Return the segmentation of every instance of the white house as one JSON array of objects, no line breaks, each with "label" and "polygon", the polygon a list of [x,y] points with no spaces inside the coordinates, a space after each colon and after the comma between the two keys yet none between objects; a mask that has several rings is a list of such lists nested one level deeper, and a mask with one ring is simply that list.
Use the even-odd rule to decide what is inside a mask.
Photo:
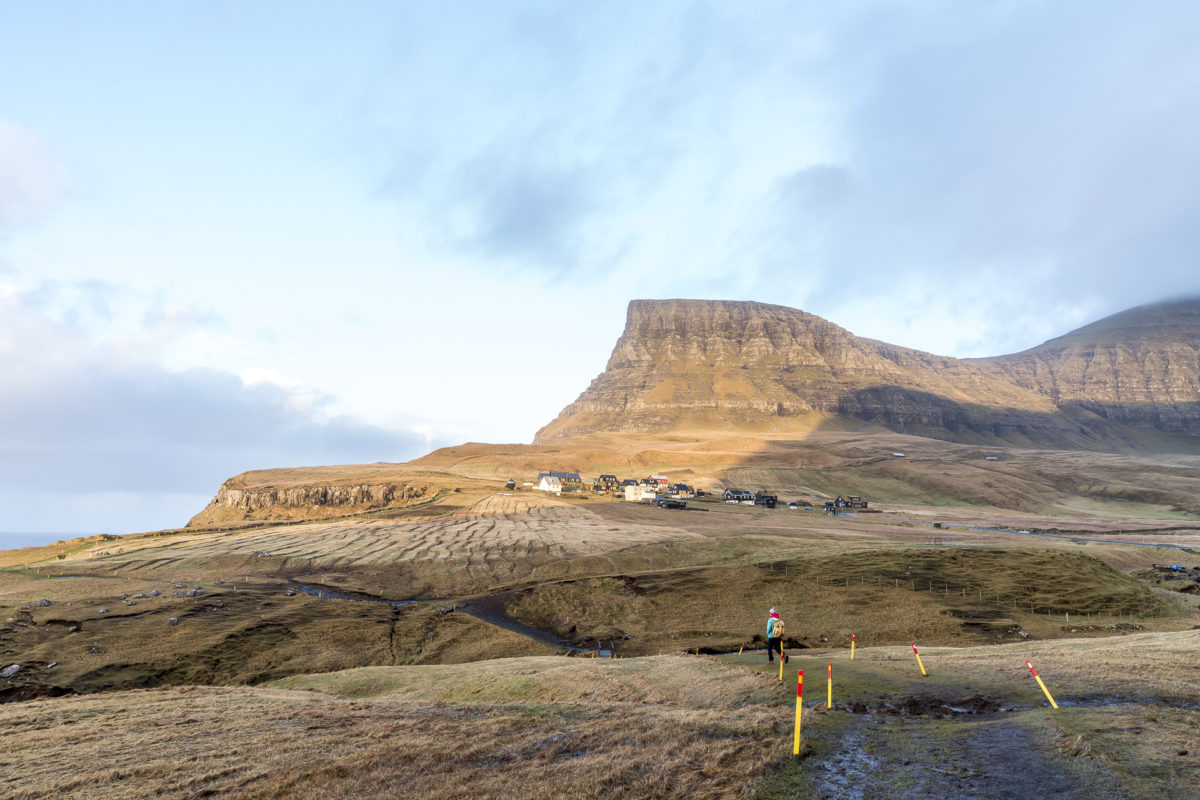
[{"label": "white house", "polygon": [[630,485],[624,487],[625,495],[625,500],[629,502],[652,502],[656,499],[657,495],[655,487],[646,485]]},{"label": "white house", "polygon": [[542,491],[561,494],[563,488],[560,478],[555,476],[545,475],[534,488],[537,490]]}]

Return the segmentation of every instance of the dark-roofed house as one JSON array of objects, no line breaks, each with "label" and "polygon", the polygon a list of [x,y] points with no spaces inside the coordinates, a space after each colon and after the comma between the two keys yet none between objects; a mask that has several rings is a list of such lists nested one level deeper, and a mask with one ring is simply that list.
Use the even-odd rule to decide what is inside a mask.
[{"label": "dark-roofed house", "polygon": [[541,473],[540,472],[535,482],[535,488],[543,491],[560,492],[583,491],[583,481],[579,474],[574,472],[562,472],[550,471]]},{"label": "dark-roofed house", "polygon": [[615,475],[607,474],[603,474],[594,480],[593,487],[594,491],[598,494],[613,492],[620,488],[621,483]]}]

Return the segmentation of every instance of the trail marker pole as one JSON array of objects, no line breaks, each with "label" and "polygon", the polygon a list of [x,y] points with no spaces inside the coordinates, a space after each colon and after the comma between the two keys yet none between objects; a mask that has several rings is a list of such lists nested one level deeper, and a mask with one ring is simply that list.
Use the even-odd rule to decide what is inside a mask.
[{"label": "trail marker pole", "polygon": [[799,755],[802,711],[802,702],[803,680],[804,670],[798,670],[797,691],[796,710],[794,732],[793,755]]},{"label": "trail marker pole", "polygon": [[927,676],[927,673],[924,667],[916,647],[915,643],[913,643],[912,648],[916,657],[917,662],[923,676]]},{"label": "trail marker pole", "polygon": [[852,633],[851,638],[851,645],[850,660],[852,661],[854,660],[855,644],[856,637],[854,633]]},{"label": "trail marker pole", "polygon": [[827,710],[832,710],[832,664],[830,661],[828,664],[827,693]]},{"label": "trail marker pole", "polygon": [[1032,673],[1035,679],[1054,709],[1058,709],[1057,705],[1044,683],[1028,659],[1026,660],[1026,664]]},{"label": "trail marker pole", "polygon": [[780,648],[779,669],[779,681],[782,681],[783,673],[783,667],[784,663],[782,655],[782,647]]},{"label": "trail marker pole", "polygon": [[743,642],[739,648],[738,654],[740,657],[745,646]]}]

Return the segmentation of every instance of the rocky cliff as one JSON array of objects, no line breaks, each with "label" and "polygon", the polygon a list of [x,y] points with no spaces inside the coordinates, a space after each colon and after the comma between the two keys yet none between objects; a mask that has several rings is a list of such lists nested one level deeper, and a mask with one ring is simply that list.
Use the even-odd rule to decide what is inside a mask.
[{"label": "rocky cliff", "polygon": [[1023,353],[989,359],[953,359],[859,337],[819,317],[792,308],[751,302],[679,300],[636,300],[629,304],[626,326],[604,371],[579,398],[536,435],[538,443],[607,431],[632,432],[741,427],[769,428],[781,431],[801,426],[871,424],[902,432],[962,441],[998,440],[1043,446],[1096,447],[1145,444],[1144,431],[1160,436],[1200,436],[1200,301],[1147,306],[1104,320]]},{"label": "rocky cliff", "polygon": [[280,473],[301,472],[297,470],[277,470],[245,473],[225,481],[207,507],[188,522],[188,528],[218,527],[258,521],[327,519],[387,509],[403,508],[432,500],[438,489],[423,481],[399,479],[382,482],[360,482],[348,481],[335,483],[301,476],[291,476],[286,481],[275,477]]}]

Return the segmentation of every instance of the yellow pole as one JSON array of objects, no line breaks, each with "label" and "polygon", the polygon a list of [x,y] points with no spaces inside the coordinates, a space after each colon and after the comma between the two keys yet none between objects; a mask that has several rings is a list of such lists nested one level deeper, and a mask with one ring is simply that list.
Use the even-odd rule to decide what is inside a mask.
[{"label": "yellow pole", "polygon": [[851,640],[851,646],[850,661],[854,660],[855,642],[855,634],[852,633]]},{"label": "yellow pole", "polygon": [[741,655],[744,648],[744,644],[743,642],[739,648],[738,656],[739,655],[740,656]]},{"label": "yellow pole", "polygon": [[913,643],[912,646],[918,664],[921,670],[923,676],[927,676],[927,674],[919,655],[915,643]]},{"label": "yellow pole", "polygon": [[1038,684],[1054,709],[1059,708],[1042,680],[1036,671],[1032,666],[1028,659],[1026,663]]},{"label": "yellow pole", "polygon": [[797,693],[793,751],[794,755],[799,755],[802,711],[803,670],[798,670]]},{"label": "yellow pole", "polygon": [[828,666],[827,695],[827,710],[832,710],[832,663],[829,661]]},{"label": "yellow pole", "polygon": [[779,681],[782,681],[783,673],[783,665],[784,663],[782,657],[782,649],[780,653],[779,666]]}]

